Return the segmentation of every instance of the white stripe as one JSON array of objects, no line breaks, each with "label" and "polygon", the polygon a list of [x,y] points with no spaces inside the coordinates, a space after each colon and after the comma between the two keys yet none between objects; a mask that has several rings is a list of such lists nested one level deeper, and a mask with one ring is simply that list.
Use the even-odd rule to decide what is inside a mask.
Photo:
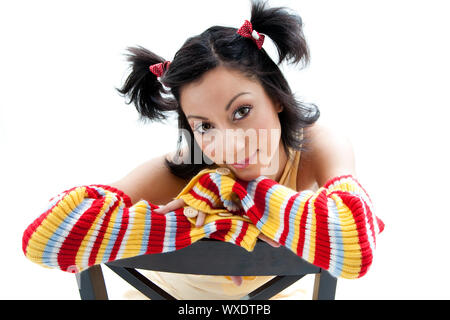
[{"label": "white stripe", "polygon": [[[297,215],[300,219],[300,217],[302,213],[300,209],[301,204],[307,202],[304,200],[314,195],[314,192],[310,190],[305,190],[300,192],[296,198],[292,207],[290,211],[289,218],[289,224],[294,223],[295,223]],[[295,233],[295,229],[294,225],[291,229],[290,227],[286,240],[286,247],[291,249],[292,251],[296,252],[296,248],[292,248]],[[297,221],[300,228],[301,219]],[[300,231],[298,236],[300,236]],[[304,210],[304,207],[301,209]]]},{"label": "white stripe", "polygon": [[342,234],[340,228],[340,224],[337,231],[335,226],[331,227],[333,225],[333,221],[339,220],[338,210],[335,202],[332,198],[327,198],[328,218],[328,230],[330,238],[330,255],[329,272],[336,277],[340,276],[342,270],[343,262],[343,253]]},{"label": "white stripe", "polygon": [[303,250],[302,255],[303,259],[307,260],[309,256],[310,242],[311,233],[312,217],[313,211],[312,213],[312,208],[311,199],[314,198],[315,200],[315,197],[313,197],[308,200],[307,216],[305,228],[305,237]]},{"label": "white stripe", "polygon": [[231,234],[231,239],[232,239],[235,244],[237,239],[237,238],[239,235],[242,229],[243,223],[243,221],[241,220],[237,220],[236,223],[236,229],[232,236]]},{"label": "white stripe", "polygon": [[115,219],[112,225],[113,225],[110,238],[109,238],[104,254],[102,261],[109,261],[111,256],[112,251],[114,247],[114,245],[119,234],[123,215],[124,207],[125,209],[126,204],[123,202],[122,201],[119,207],[119,210],[116,215]]},{"label": "white stripe", "polygon": [[[291,197],[291,195],[288,195],[283,201],[282,205],[280,206],[279,221],[279,226],[277,231],[275,235],[273,240],[277,242],[279,242],[281,235],[283,232],[285,228],[284,222],[285,212],[286,207]],[[289,221],[287,227],[288,229],[289,227]]]},{"label": "white stripe", "polygon": [[58,254],[60,250],[62,245],[77,222],[81,216],[87,210],[91,207],[92,203],[95,199],[84,199],[75,209],[71,211],[61,224],[58,227],[53,234],[49,239],[44,250],[42,257],[42,263],[50,267],[58,267]]},{"label": "white stripe", "polygon": [[[103,205],[110,200],[110,202],[108,206],[104,209],[102,214],[95,226],[95,228],[91,236],[88,240],[87,245],[84,252],[82,260],[84,261],[88,261],[89,259],[90,254],[92,250],[99,231],[104,220],[106,214],[109,210],[118,200],[117,196],[116,195],[111,193],[110,197],[106,196],[105,197],[105,202]],[[88,265],[82,265],[82,267],[88,267]],[[95,224],[95,220],[94,218],[94,222]]]},{"label": "white stripe", "polygon": [[[360,199],[362,198],[360,196],[359,198],[362,203],[362,204],[364,211],[365,223],[368,236],[368,239],[372,253],[374,252],[375,248],[375,235],[372,231],[371,227],[368,221],[368,217],[366,208],[364,204],[364,200]],[[373,221],[374,224],[377,224],[375,223],[377,222]],[[373,219],[376,219],[374,216]]]},{"label": "white stripe", "polygon": [[193,189],[193,191],[197,193],[199,195],[207,199],[212,203],[214,208],[217,208],[218,206],[218,204],[216,200],[211,196],[203,192],[196,186],[194,186]]},{"label": "white stripe", "polygon": [[[125,234],[119,247],[119,249],[116,256],[116,260],[122,258],[128,240],[134,223],[134,218],[135,214],[134,212],[136,208],[137,207],[133,206],[129,208],[128,213],[128,222],[126,225],[126,229],[127,227]],[[122,222],[123,220],[123,215],[122,217]]]},{"label": "white stripe", "polygon": [[165,215],[166,218],[165,231],[163,243],[163,248],[162,253],[167,252],[174,251],[176,247],[175,240],[176,242],[176,237],[177,223],[175,214],[175,210]]}]

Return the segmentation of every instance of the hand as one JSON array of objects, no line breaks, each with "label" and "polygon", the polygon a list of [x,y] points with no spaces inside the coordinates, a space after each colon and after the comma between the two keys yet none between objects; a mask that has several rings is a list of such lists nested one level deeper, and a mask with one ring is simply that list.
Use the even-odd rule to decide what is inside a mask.
[{"label": "hand", "polygon": [[[152,211],[159,214],[166,214],[169,212],[187,206],[183,199],[179,198],[181,199],[176,199],[171,201],[165,205],[162,206]],[[196,218],[196,222],[195,227],[199,227],[203,226],[206,216],[206,213],[198,210],[198,214]],[[260,232],[258,238],[266,242],[270,245],[274,247],[278,247],[281,245],[268,237],[261,233]],[[232,280],[237,286],[241,285],[243,280],[242,276],[230,276]]]},{"label": "hand", "polygon": [[[179,198],[181,199],[176,199],[171,201],[165,205],[162,206],[152,211],[159,214],[166,214],[169,212],[186,206],[186,204],[183,199]],[[203,226],[205,220],[206,214],[205,212],[198,210],[198,214],[196,218],[196,222],[195,227],[199,227]]]}]

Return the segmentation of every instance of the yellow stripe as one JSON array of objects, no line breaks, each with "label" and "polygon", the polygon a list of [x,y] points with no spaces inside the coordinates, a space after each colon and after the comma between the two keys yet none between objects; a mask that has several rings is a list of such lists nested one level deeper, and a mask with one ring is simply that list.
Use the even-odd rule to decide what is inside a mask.
[{"label": "yellow stripe", "polygon": [[[285,214],[282,211],[281,207],[283,203],[283,200],[292,195],[292,192],[289,192],[290,189],[280,185],[276,185],[273,190],[273,191],[268,200],[269,206],[269,216],[265,224],[260,228],[263,233],[271,238],[274,238],[277,232],[280,227],[280,216]],[[266,197],[268,194],[266,192]]]},{"label": "yellow stripe", "polygon": [[343,272],[342,276],[348,276],[352,271],[346,266],[356,265],[360,266],[362,260],[358,237],[358,233],[356,229],[356,225],[351,211],[343,202],[341,198],[337,194],[333,194],[329,196],[335,201],[338,213],[339,218],[341,222],[341,226],[347,230],[343,234],[346,235],[342,237],[343,241],[344,258],[343,261]]},{"label": "yellow stripe", "polygon": [[232,241],[232,237],[231,237],[234,233],[236,231],[236,227],[237,227],[235,223],[234,224],[232,220],[231,223],[231,225],[229,230],[224,236],[224,240],[225,242],[229,242]]},{"label": "yellow stripe", "polygon": [[111,237],[113,232],[113,228],[120,208],[120,203],[113,212],[108,223],[107,227],[105,231],[104,237],[99,249],[98,254],[97,253],[95,264],[99,264],[103,262],[102,260],[107,246]]},{"label": "yellow stripe", "polygon": [[138,255],[140,251],[142,244],[144,232],[144,224],[146,217],[146,213],[148,206],[147,201],[142,200],[134,204],[132,208],[129,213],[131,218],[133,216],[132,222],[127,231],[127,233],[129,232],[126,242],[122,244],[123,248],[124,248],[122,256],[119,258],[125,258]]},{"label": "yellow stripe", "polygon": [[58,228],[63,221],[79,204],[84,197],[85,189],[84,187],[80,187],[73,190],[63,197],[59,202],[51,211],[36,229],[31,236],[29,240],[26,252],[26,257],[33,257],[33,260],[42,265],[43,265],[42,256],[43,256],[43,252],[53,234]]},{"label": "yellow stripe", "polygon": [[254,248],[256,244],[257,238],[261,232],[254,225],[250,223],[241,243],[242,248],[243,247],[248,251],[253,251]]},{"label": "yellow stripe", "polygon": [[318,191],[317,191],[311,199],[309,203],[309,208],[312,208],[312,215],[309,242],[310,246],[309,247],[309,253],[307,259],[305,256],[304,258],[311,263],[315,262],[314,261],[316,245],[316,218],[315,205],[315,201],[320,194],[322,190]]},{"label": "yellow stripe", "polygon": [[350,179],[347,178],[347,180],[342,179],[338,181],[340,182],[334,186],[329,188],[327,193],[329,194],[330,192],[338,190],[341,191],[345,191],[353,193],[362,194],[364,194],[364,192],[359,186],[353,179],[348,180]]},{"label": "yellow stripe", "polygon": [[[293,252],[297,252],[297,248],[300,236],[300,227],[301,221],[303,214],[307,214],[307,212],[304,212],[305,205],[308,199],[312,197],[314,194],[314,192],[310,190],[306,190],[302,192],[308,192],[309,194],[303,198],[300,203],[296,214],[295,216],[294,229],[294,237],[292,242],[291,249]],[[302,251],[298,253],[301,255]],[[304,248],[300,248],[301,251]]]},{"label": "yellow stripe", "polygon": [[[75,259],[75,263],[78,268],[83,269],[87,267],[88,265],[89,253],[86,257],[86,260],[83,261],[83,257],[87,248],[87,244],[91,244],[95,243],[95,237],[91,237],[98,224],[101,217],[104,217],[106,208],[109,208],[110,203],[114,200],[113,193],[105,190],[106,194],[104,198],[105,200],[102,207],[100,211],[97,215],[95,219],[90,228],[84,237],[81,243],[79,248]],[[92,245],[91,248],[92,250]]]}]

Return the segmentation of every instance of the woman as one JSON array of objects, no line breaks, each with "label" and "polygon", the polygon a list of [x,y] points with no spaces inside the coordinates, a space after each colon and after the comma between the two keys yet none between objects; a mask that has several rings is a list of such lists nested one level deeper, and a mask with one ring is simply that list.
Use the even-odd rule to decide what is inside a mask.
[{"label": "woman", "polygon": [[[204,168],[224,167],[232,171],[239,179],[248,180],[264,175],[295,190],[316,189],[332,177],[342,174],[355,174],[353,150],[348,139],[318,123],[319,111],[316,106],[303,104],[296,100],[278,65],[285,61],[296,64],[303,61],[306,65],[309,61],[309,50],[303,35],[301,18],[285,8],[268,8],[265,3],[252,2],[251,19],[239,28],[213,26],[199,35],[189,38],[178,51],[172,61],[166,61],[156,54],[141,47],[129,49],[133,69],[119,93],[131,98],[129,103],[134,103],[142,118],[153,120],[165,119],[168,112],[175,112],[178,116],[178,125],[187,142],[187,147],[182,150],[181,143],[175,152],[151,160],[138,167],[122,179],[110,184],[129,195],[133,204],[142,199],[155,203],[167,204],[158,211],[161,215],[186,205],[182,199],[172,200],[183,188],[191,178]],[[148,272],[147,276],[178,299],[239,299],[269,280],[273,277],[208,276],[153,272]],[[264,36],[271,38],[278,51],[277,65],[263,49]],[[203,224],[205,214],[200,212],[197,218],[197,227]],[[260,238],[274,246],[279,245],[266,237]],[[255,139],[251,141],[250,136],[241,132],[252,132]],[[229,143],[237,137],[237,144]],[[262,139],[270,135],[269,141]]]}]

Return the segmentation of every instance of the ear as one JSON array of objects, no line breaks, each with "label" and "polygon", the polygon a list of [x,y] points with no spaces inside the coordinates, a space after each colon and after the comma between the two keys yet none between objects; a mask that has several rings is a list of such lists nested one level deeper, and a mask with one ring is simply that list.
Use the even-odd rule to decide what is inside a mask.
[{"label": "ear", "polygon": [[279,113],[283,111],[284,107],[285,106],[283,106],[279,103],[277,103],[276,106],[277,113]]}]

